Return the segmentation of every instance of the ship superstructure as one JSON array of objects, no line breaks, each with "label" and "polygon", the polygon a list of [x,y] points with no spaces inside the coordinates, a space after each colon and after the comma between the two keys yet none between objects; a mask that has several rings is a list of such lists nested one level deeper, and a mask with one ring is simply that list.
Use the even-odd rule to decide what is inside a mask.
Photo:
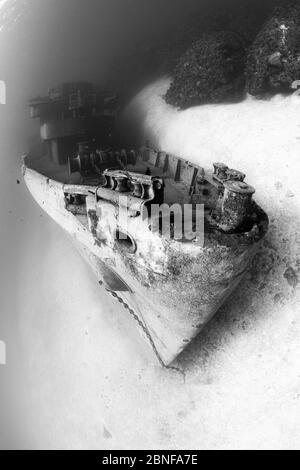
[{"label": "ship superstructure", "polygon": [[48,157],[52,161],[58,164],[63,164],[67,162],[69,156],[74,155],[77,149],[77,145],[79,141],[88,140],[100,141],[107,144],[113,139],[112,135],[116,110],[118,103],[117,96],[109,92],[100,91],[90,83],[82,82],[76,82],[72,83],[67,83],[49,90],[47,96],[37,97],[30,100],[29,104],[31,117],[40,119],[40,136],[42,141],[46,144]]}]

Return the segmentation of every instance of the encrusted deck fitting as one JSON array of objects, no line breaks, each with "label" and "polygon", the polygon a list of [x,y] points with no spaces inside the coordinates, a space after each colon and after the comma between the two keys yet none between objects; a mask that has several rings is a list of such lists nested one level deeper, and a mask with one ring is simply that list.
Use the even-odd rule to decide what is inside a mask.
[{"label": "encrusted deck fitting", "polygon": [[251,186],[241,181],[231,181],[224,182],[224,188],[225,188],[222,206],[222,219],[221,221],[222,225],[226,226],[226,229],[231,231],[240,228],[247,219],[248,214],[251,209],[251,205],[252,197],[256,190]]}]

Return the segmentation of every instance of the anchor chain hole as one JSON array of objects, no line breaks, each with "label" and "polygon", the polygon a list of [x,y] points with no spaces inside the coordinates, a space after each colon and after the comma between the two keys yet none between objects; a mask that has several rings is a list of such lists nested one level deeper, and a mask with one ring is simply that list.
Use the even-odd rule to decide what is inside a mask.
[{"label": "anchor chain hole", "polygon": [[135,242],[131,236],[127,233],[124,232],[119,229],[117,229],[115,235],[115,243],[116,245],[121,251],[133,254],[136,252],[137,247]]}]

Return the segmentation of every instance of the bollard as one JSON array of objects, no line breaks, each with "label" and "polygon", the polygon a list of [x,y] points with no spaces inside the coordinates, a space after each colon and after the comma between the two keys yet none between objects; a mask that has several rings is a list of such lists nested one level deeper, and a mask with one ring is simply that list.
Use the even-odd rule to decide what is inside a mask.
[{"label": "bollard", "polygon": [[126,192],[130,191],[129,190],[128,182],[128,178],[125,176],[116,176],[115,179],[117,183],[116,187],[115,188],[116,191],[121,193]]},{"label": "bollard", "polygon": [[231,231],[239,229],[247,219],[251,209],[252,197],[255,192],[254,188],[243,182],[239,181],[226,181],[224,185],[225,190],[222,203],[222,209],[221,224],[225,231]]},{"label": "bollard", "polygon": [[155,195],[154,192],[152,182],[149,184],[147,184],[143,185],[143,199],[153,199]]},{"label": "bollard", "polygon": [[135,197],[142,198],[144,193],[144,190],[142,184],[136,181],[134,182],[133,183],[133,194]]},{"label": "bollard", "polygon": [[227,174],[228,166],[223,163],[215,163],[213,164],[214,168],[214,174],[218,179],[222,180],[226,180],[227,178]]},{"label": "bollard", "polygon": [[243,173],[237,170],[233,169],[229,169],[227,172],[228,181],[229,180],[245,182],[244,181],[247,176]]}]

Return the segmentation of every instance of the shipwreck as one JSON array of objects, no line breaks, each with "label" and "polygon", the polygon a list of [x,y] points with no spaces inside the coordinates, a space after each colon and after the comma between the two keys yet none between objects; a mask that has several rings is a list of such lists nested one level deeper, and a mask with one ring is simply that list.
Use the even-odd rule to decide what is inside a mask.
[{"label": "shipwreck", "polygon": [[[23,159],[23,173],[27,187],[39,205],[72,237],[81,253],[93,269],[100,285],[121,304],[134,319],[162,365],[169,365],[205,326],[243,278],[268,229],[268,217],[252,198],[256,190],[245,182],[246,175],[221,163],[212,163],[211,168],[202,168],[186,160],[151,147],[149,143],[133,148],[121,148],[114,139],[114,116],[117,104],[113,94],[96,92],[89,84],[65,84],[59,91],[51,91],[46,98],[38,98],[30,102],[31,116],[40,118],[41,137],[49,154],[39,156],[28,154]],[[163,230],[164,217],[159,209],[161,205],[172,208],[167,215],[168,231]],[[195,222],[198,209],[202,221],[198,226]],[[183,209],[174,215],[172,206]]]}]

